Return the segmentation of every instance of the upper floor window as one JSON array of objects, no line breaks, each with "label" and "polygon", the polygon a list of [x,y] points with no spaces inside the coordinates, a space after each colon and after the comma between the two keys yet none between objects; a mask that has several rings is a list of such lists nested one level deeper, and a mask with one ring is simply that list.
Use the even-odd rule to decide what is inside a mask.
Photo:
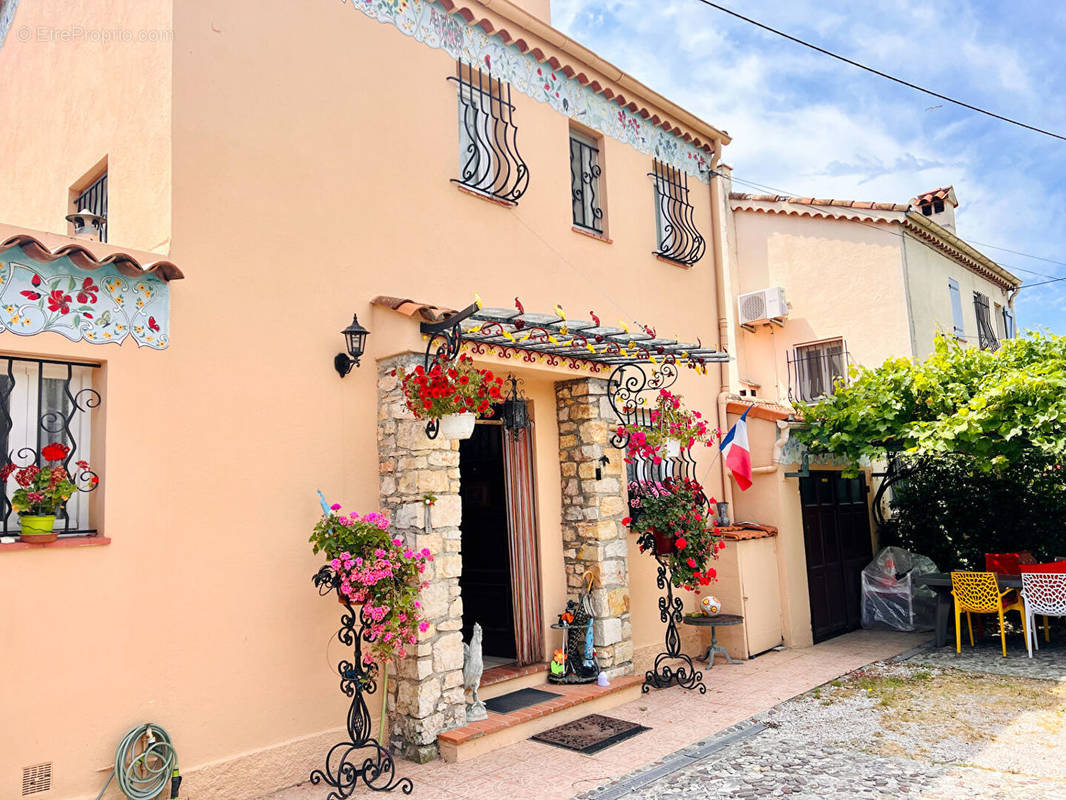
[{"label": "upper floor window", "polygon": [[100,230],[100,242],[108,242],[107,235],[108,226],[106,221],[108,206],[108,176],[105,172],[79,193],[74,200],[74,212],[87,210],[94,214],[106,218]]},{"label": "upper floor window", "polygon": [[793,358],[789,362],[789,396],[792,401],[813,402],[825,396],[833,394],[836,380],[847,377],[848,356],[843,339],[834,339],[821,342],[795,346]]},{"label": "upper floor window", "polygon": [[570,133],[570,160],[573,224],[580,228],[600,234],[604,233],[604,215],[602,205],[602,167],[600,150],[597,139],[571,128]]},{"label": "upper floor window", "polygon": [[654,178],[656,228],[658,247],[655,253],[660,257],[689,266],[695,264],[705,252],[706,242],[695,226],[693,206],[689,202],[687,176],[683,171],[655,159],[653,163],[653,172],[648,174]]},{"label": "upper floor window", "polygon": [[965,332],[961,296],[959,284],[955,279],[949,278],[949,293],[952,310],[953,322],[953,332],[956,337],[965,338]]},{"label": "upper floor window", "polygon": [[993,328],[990,316],[989,302],[988,297],[978,292],[974,292],[974,304],[977,323],[979,345],[981,349],[995,350],[999,349],[999,341]]},{"label": "upper floor window", "polygon": [[[99,365],[43,359],[0,356],[0,451],[3,463],[12,463],[19,467],[47,465],[41,452],[48,444],[59,443],[70,449],[62,464],[81,491],[76,492],[56,516],[55,531],[61,535],[90,535],[96,533],[90,522],[88,493],[93,487],[92,474],[77,462],[92,463],[92,442],[91,415],[101,402],[101,397],[93,385],[93,375]],[[11,498],[19,487],[16,472],[0,485],[0,536],[18,535],[18,514],[12,507]]]},{"label": "upper floor window", "polygon": [[453,181],[479,193],[515,204],[528,187],[529,175],[528,169],[517,149],[517,130],[514,124],[510,84],[458,60],[456,75],[448,78],[458,84],[459,142],[460,178]]}]

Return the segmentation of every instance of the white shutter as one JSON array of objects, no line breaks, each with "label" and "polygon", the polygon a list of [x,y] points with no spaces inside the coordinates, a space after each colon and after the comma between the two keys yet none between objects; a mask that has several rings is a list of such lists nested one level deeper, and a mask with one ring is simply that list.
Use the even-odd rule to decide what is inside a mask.
[{"label": "white shutter", "polygon": [[965,331],[963,319],[963,314],[960,289],[958,282],[954,279],[949,279],[949,290],[953,316],[954,334],[958,337],[965,337]]}]

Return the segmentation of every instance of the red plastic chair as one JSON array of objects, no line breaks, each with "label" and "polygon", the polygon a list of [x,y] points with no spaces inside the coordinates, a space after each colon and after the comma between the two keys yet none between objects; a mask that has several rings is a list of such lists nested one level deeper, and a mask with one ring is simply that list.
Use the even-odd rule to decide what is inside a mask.
[{"label": "red plastic chair", "polygon": [[985,560],[986,571],[1006,575],[1020,575],[1020,557],[1018,553],[985,553]]}]

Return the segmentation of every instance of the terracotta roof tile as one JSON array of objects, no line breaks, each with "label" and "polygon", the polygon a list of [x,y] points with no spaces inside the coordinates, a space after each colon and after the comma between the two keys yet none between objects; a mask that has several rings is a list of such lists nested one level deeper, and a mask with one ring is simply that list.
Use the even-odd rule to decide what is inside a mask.
[{"label": "terracotta roof tile", "polygon": [[410,317],[418,316],[423,320],[429,322],[439,322],[456,313],[453,309],[444,308],[408,299],[389,296],[376,296],[371,300],[371,304],[389,308]]},{"label": "terracotta roof tile", "polygon": [[21,247],[27,256],[37,261],[51,262],[67,256],[78,269],[94,270],[111,263],[123,275],[136,278],[150,273],[165,281],[176,280],[184,277],[182,271],[172,262],[149,253],[139,253],[93,240],[39,232],[27,232],[12,226],[0,225],[0,253],[15,247]]},{"label": "terracotta roof tile", "polygon": [[775,526],[762,525],[758,525],[754,523],[740,523],[726,527],[720,527],[718,531],[724,539],[735,541],[766,538],[770,538],[778,535],[778,530]]},{"label": "terracotta roof tile", "polygon": [[953,186],[950,186],[937,188],[920,194],[911,200],[911,205],[916,206],[925,205],[931,203],[936,199],[949,202],[957,206],[958,204],[954,197]]}]

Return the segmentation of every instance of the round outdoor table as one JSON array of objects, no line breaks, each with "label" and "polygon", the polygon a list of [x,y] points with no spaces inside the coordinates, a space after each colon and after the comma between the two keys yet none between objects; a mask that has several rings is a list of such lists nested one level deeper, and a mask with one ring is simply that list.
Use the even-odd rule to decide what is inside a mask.
[{"label": "round outdoor table", "polygon": [[717,644],[716,628],[720,626],[727,626],[743,624],[743,616],[732,614],[720,614],[711,616],[683,616],[683,624],[711,628],[711,642],[700,660],[706,660],[708,668],[712,668],[714,663],[714,653],[722,653],[730,664],[738,664],[742,662],[731,657],[725,648]]}]

